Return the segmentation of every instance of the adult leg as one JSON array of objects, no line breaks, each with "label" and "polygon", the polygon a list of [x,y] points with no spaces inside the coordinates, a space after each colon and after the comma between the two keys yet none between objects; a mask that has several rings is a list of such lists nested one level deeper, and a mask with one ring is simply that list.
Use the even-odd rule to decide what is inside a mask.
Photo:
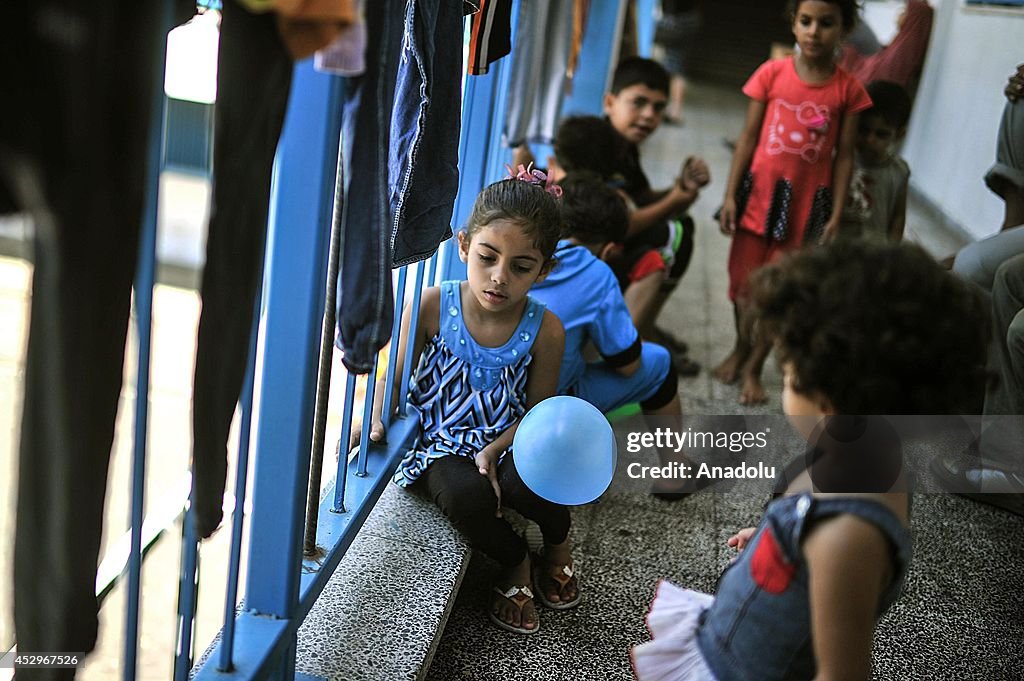
[{"label": "adult leg", "polygon": [[995,362],[999,381],[992,382],[986,392],[984,414],[995,417],[983,432],[981,443],[981,455],[997,466],[1024,474],[1024,461],[1021,457],[1020,446],[1024,439],[1020,424],[1024,410],[1024,253],[1009,259],[998,268],[993,289],[992,303],[995,349]]},{"label": "adult leg", "polygon": [[956,254],[952,269],[959,276],[975,284],[988,293],[992,291],[997,270],[1004,261],[1016,255],[1024,252],[1024,216],[1021,223],[1017,226],[976,242],[967,245]]},{"label": "adult leg", "polygon": [[988,172],[985,179],[990,189],[1002,197],[1005,203],[1003,230],[1024,223],[1024,99],[1018,99],[1005,105],[997,136],[996,162]]},{"label": "adult leg", "polygon": [[1024,516],[1024,461],[1021,457],[1020,444],[1024,439],[1024,314],[1024,253],[1008,260],[1000,266],[995,277],[992,294],[993,327],[994,335],[990,363],[999,375],[986,391],[979,458],[965,462],[960,457],[946,456],[937,458],[932,465],[934,472],[946,488],[975,500],[995,505]]}]

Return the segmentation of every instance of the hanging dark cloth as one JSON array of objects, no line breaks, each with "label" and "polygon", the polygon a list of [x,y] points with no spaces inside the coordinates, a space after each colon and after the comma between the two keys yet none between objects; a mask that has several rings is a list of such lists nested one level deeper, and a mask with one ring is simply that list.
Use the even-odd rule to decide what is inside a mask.
[{"label": "hanging dark cloth", "polygon": [[368,63],[364,75],[346,79],[342,128],[345,195],[341,203],[344,244],[337,297],[338,345],[347,369],[355,373],[369,373],[375,354],[389,341],[393,316],[391,268],[431,257],[441,240],[451,236],[450,222],[458,186],[458,145],[461,117],[461,86],[463,5],[445,0],[383,0],[366,4],[367,55],[375,55],[376,63]]},{"label": "hanging dark cloth", "polygon": [[484,75],[488,73],[490,64],[509,54],[511,50],[511,22],[512,0],[480,0],[480,10],[470,16],[470,34],[467,73],[471,75]]},{"label": "hanging dark cloth", "polygon": [[227,459],[226,446],[229,431],[244,376],[256,294],[262,277],[273,162],[286,111],[294,63],[279,34],[275,14],[251,14],[234,0],[224,0],[218,61],[213,187],[205,266],[201,286],[202,310],[199,323],[193,391],[193,483],[192,498],[197,534],[207,538],[221,521]]},{"label": "hanging dark cloth", "polygon": [[[122,376],[130,298],[145,191],[147,143],[153,89],[158,86],[155,46],[171,26],[162,25],[162,2],[139,3],[127,9],[123,2],[55,0],[44,3],[7,3],[0,29],[0,89],[5,100],[0,110],[0,177],[12,206],[32,213],[35,225],[34,270],[20,446],[14,569],[14,617],[19,652],[92,651],[97,638],[96,576],[108,466]],[[19,669],[18,681],[72,679],[74,669]],[[177,2],[178,21],[191,17],[195,4]]]}]

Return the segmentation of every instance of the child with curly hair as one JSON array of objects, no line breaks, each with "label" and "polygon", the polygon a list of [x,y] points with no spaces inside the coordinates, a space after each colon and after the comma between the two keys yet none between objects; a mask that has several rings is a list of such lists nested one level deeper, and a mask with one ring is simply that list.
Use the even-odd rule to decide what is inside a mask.
[{"label": "child with curly hair", "polygon": [[740,530],[727,544],[743,552],[722,574],[715,597],[660,582],[647,622],[654,640],[632,649],[636,677],[642,681],[697,679],[727,680],[754,679],[870,678],[872,642],[876,621],[900,595],[911,556],[909,487],[894,429],[880,414],[959,414],[966,395],[984,382],[988,320],[973,291],[916,246],[845,239],[831,246],[797,252],[755,274],[751,284],[754,312],[774,339],[785,374],[782,405],[792,424],[810,443],[809,451],[788,466],[759,526]]}]

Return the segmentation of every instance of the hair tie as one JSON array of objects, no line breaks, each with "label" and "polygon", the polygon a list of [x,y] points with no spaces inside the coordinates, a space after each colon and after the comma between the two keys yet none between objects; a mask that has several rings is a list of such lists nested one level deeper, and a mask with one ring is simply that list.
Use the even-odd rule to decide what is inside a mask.
[{"label": "hair tie", "polygon": [[535,186],[540,187],[557,199],[562,197],[562,188],[551,180],[549,176],[542,171],[533,167],[532,162],[527,166],[520,164],[516,171],[508,164],[504,165],[508,172],[508,177],[505,179],[513,179],[523,181]]}]

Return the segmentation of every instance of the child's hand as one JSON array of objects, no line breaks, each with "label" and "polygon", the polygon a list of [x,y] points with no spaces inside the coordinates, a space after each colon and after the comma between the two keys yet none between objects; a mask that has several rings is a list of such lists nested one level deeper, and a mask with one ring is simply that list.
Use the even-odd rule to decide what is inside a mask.
[{"label": "child's hand", "polygon": [[719,226],[722,233],[728,236],[732,236],[736,230],[736,225],[737,209],[735,199],[731,198],[725,198],[719,212]]},{"label": "child's hand", "polygon": [[1010,76],[1004,91],[1005,95],[1010,102],[1014,102],[1019,98],[1024,96],[1024,64],[1019,64],[1016,72]]},{"label": "child's hand", "polygon": [[[380,443],[385,442],[386,430],[383,423],[379,418],[372,421],[369,439],[375,443]],[[350,450],[359,445],[361,437],[362,428],[361,424],[352,426],[349,447]]]},{"label": "child's hand", "polygon": [[490,446],[488,446],[479,451],[474,458],[480,474],[485,475],[489,480],[493,488],[498,500],[496,513],[496,517],[502,517],[501,510],[501,490],[497,478],[497,472],[498,458],[500,453]]},{"label": "child's hand", "polygon": [[737,549],[738,551],[742,551],[756,532],[757,527],[749,527],[741,530],[727,540],[727,545]]},{"label": "child's hand", "polygon": [[695,185],[691,184],[689,185],[685,184],[681,176],[669,190],[668,196],[672,203],[673,210],[675,214],[682,214],[693,204],[699,193],[699,188]]},{"label": "child's hand", "polygon": [[684,189],[692,188],[697,189],[704,187],[710,182],[710,171],[706,162],[702,159],[698,157],[689,157],[683,165],[680,181]]}]

